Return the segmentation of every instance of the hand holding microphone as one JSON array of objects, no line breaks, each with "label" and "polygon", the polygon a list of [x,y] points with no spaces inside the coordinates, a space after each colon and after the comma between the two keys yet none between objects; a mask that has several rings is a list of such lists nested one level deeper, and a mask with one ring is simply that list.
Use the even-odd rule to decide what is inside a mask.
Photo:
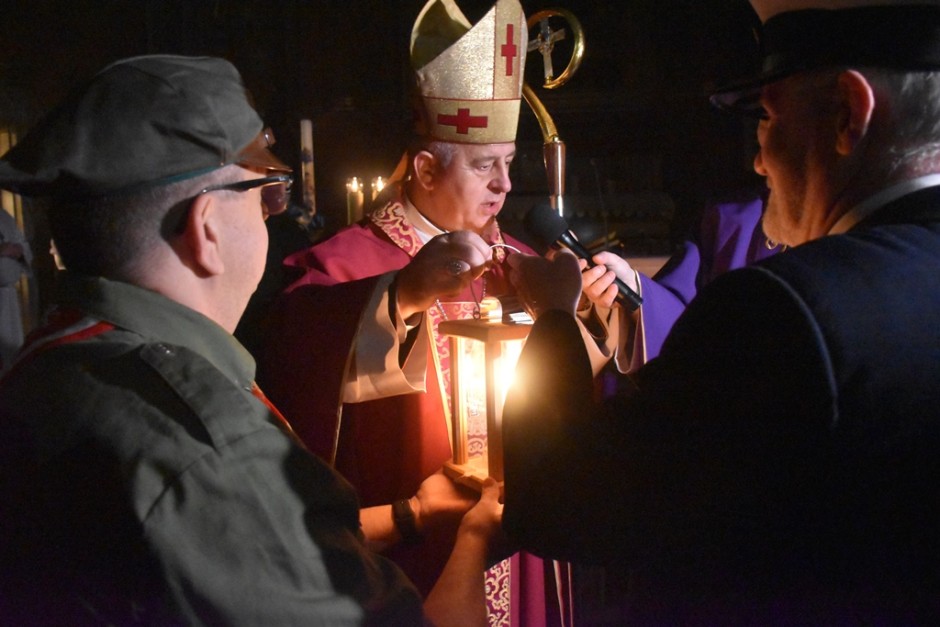
[{"label": "hand holding microphone", "polygon": [[620,293],[615,281],[619,278],[634,291],[638,291],[638,278],[636,272],[625,259],[615,252],[602,251],[593,255],[593,260],[597,265],[593,267],[589,267],[586,260],[580,260],[583,295],[591,302],[600,307],[608,309],[614,306]]},{"label": "hand holding microphone", "polygon": [[[570,251],[576,256],[586,262],[588,268],[593,268],[597,265],[593,260],[592,255],[576,238],[565,220],[549,205],[544,203],[533,206],[524,218],[524,226],[529,234],[546,247],[551,246],[559,246]],[[642,298],[619,278],[615,278],[613,282],[617,288],[616,302],[630,311],[636,310],[642,303]]]},{"label": "hand holding microphone", "polygon": [[577,259],[571,254],[563,252],[550,259],[534,255],[516,254],[508,256],[507,262],[511,269],[509,277],[533,318],[537,318],[547,310],[556,309],[575,315],[581,292],[580,270]]}]

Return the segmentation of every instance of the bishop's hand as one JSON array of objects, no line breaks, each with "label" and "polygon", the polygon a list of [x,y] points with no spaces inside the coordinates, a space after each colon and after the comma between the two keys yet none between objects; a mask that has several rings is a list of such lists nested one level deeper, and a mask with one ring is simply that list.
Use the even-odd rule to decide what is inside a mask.
[{"label": "bishop's hand", "polygon": [[406,319],[431,307],[437,299],[456,296],[469,286],[472,281],[480,277],[490,264],[492,255],[489,245],[478,235],[469,231],[456,231],[436,236],[423,246],[409,264],[400,270],[396,279],[397,304],[402,316]]}]

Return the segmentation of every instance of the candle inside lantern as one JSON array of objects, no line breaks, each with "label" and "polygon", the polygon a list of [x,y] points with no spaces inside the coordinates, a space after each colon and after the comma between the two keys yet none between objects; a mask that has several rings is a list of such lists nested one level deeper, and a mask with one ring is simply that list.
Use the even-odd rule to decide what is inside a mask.
[{"label": "candle inside lantern", "polygon": [[364,199],[364,193],[363,186],[358,177],[352,177],[347,180],[346,186],[347,190],[347,224],[352,224],[359,221],[363,217]]}]

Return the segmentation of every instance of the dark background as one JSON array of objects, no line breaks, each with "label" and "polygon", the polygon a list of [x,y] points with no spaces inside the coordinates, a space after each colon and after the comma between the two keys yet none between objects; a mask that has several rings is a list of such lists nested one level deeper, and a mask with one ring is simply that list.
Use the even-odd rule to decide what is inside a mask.
[{"label": "dark background", "polygon": [[[410,126],[408,44],[411,27],[425,0],[95,0],[0,0],[0,125],[23,132],[71,88],[112,60],[140,54],[167,53],[222,56],[232,61],[242,73],[260,111],[279,139],[274,152],[299,169],[299,119],[313,119],[317,209],[326,224],[314,237],[325,237],[345,224],[345,178],[388,175],[397,163]],[[676,0],[562,1],[521,0],[526,15],[547,7],[563,7],[578,16],[585,30],[586,53],[581,67],[569,83],[554,91],[541,89],[541,60],[530,51],[526,77],[554,119],[568,153],[566,206],[569,221],[585,240],[613,232],[629,255],[668,254],[706,202],[760,184],[751,167],[754,148],[753,123],[710,108],[706,96],[709,87],[749,70],[756,47],[752,31],[757,22],[745,0]],[[547,184],[542,163],[542,139],[535,116],[523,102],[513,174],[514,189],[501,218],[506,230],[525,239],[518,220],[531,205],[546,198]],[[461,0],[457,2],[473,22],[492,6],[493,0]],[[563,67],[563,45],[558,45],[555,68]],[[44,264],[44,245],[36,244],[37,263]],[[42,227],[33,225],[34,236],[42,238]]]}]

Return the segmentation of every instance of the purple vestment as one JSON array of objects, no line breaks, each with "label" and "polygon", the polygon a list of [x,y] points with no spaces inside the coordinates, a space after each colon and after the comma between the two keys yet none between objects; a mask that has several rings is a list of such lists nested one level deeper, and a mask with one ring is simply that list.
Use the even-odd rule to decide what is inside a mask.
[{"label": "purple vestment", "polygon": [[640,274],[640,280],[644,302],[641,310],[645,361],[657,356],[665,339],[676,320],[701,288],[722,273],[745,266],[770,256],[781,250],[781,246],[770,243],[761,227],[763,196],[741,201],[722,202],[709,206],[705,211],[697,233],[684,242],[681,248],[653,278]]}]

